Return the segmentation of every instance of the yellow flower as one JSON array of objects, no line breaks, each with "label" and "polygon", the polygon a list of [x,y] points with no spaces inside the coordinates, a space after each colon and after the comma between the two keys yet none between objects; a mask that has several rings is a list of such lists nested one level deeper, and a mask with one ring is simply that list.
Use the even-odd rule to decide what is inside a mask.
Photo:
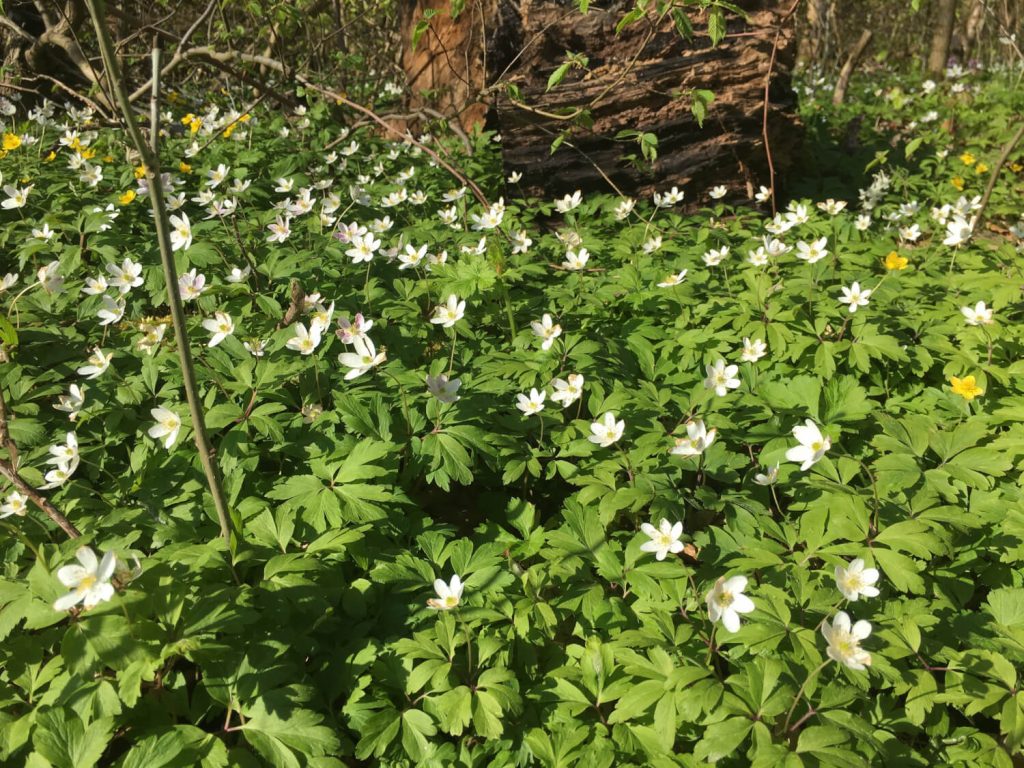
[{"label": "yellow flower", "polygon": [[197,133],[200,129],[202,125],[202,119],[194,116],[189,125],[189,127],[192,134]]},{"label": "yellow flower", "polygon": [[1018,173],[1022,170],[1024,170],[1024,166],[1020,163],[1014,162],[1009,165],[1011,172]]},{"label": "yellow flower", "polygon": [[952,392],[964,398],[965,400],[970,401],[976,397],[984,394],[984,390],[977,386],[975,376],[969,375],[961,379],[955,377],[951,377]]},{"label": "yellow flower", "polygon": [[0,159],[1,159],[5,158],[8,154],[9,153],[5,150],[0,149]]},{"label": "yellow flower", "polygon": [[48,155],[44,158],[44,162],[51,162],[57,158],[56,152],[51,150]]},{"label": "yellow flower", "polygon": [[82,146],[78,137],[74,137],[70,143],[69,148],[76,151],[80,150]]},{"label": "yellow flower", "polygon": [[120,205],[127,205],[134,201],[136,197],[136,191],[130,189],[125,192],[118,197]]},{"label": "yellow flower", "polygon": [[134,175],[136,179],[140,179],[147,174],[147,169],[144,164],[134,168]]},{"label": "yellow flower", "polygon": [[7,151],[15,150],[21,146],[22,142],[21,138],[17,134],[9,133],[4,133],[2,145],[4,150]]},{"label": "yellow flower", "polygon": [[246,113],[239,117],[238,122],[244,123],[248,122],[251,118],[251,115],[248,113]]},{"label": "yellow flower", "polygon": [[188,125],[195,119],[195,115],[192,113],[190,113],[182,117],[180,121],[182,125]]},{"label": "yellow flower", "polygon": [[975,170],[977,174],[983,174],[987,172],[990,168],[984,163],[977,163]]},{"label": "yellow flower", "polygon": [[884,265],[887,270],[903,270],[909,265],[909,259],[901,256],[895,251],[891,251],[887,256],[885,260]]},{"label": "yellow flower", "polygon": [[101,159],[106,163],[110,163],[114,162],[114,157],[111,155],[106,155]]},{"label": "yellow flower", "polygon": [[233,123],[223,130],[223,138],[230,138],[237,124],[238,123]]},{"label": "yellow flower", "polygon": [[949,181],[958,191],[963,191],[965,184],[963,178],[956,176]]},{"label": "yellow flower", "polygon": [[96,153],[96,149],[87,148],[85,149],[79,149],[78,152],[81,157],[85,160],[89,160],[94,158]]},{"label": "yellow flower", "polygon": [[191,173],[192,169],[191,165],[183,161],[179,163],[179,171],[183,173]]},{"label": "yellow flower", "polygon": [[959,158],[964,165],[969,166],[973,165],[977,159],[969,152],[965,151]]}]

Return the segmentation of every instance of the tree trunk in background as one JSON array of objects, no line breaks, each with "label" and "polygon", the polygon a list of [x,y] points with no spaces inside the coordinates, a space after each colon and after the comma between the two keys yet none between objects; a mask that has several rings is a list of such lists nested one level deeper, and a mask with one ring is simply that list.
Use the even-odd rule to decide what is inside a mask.
[{"label": "tree trunk in background", "polygon": [[[441,9],[414,52],[408,42],[426,7],[447,8],[447,0],[406,0],[402,25],[406,46],[403,63],[413,95],[412,108],[428,106],[459,122],[466,131],[484,122],[501,132],[505,170],[524,174],[520,187],[529,194],[549,196],[574,191],[614,191],[646,196],[672,185],[686,185],[688,204],[705,203],[700,191],[719,184],[727,185],[733,198],[749,199],[750,193],[769,181],[762,130],[766,77],[780,18],[792,5],[791,0],[740,0],[749,20],[728,16],[728,36],[716,47],[709,42],[706,15],[691,13],[694,38],[686,42],[668,19],[657,29],[642,21],[615,33],[615,25],[633,4],[615,0],[582,16],[574,4],[557,0],[470,0],[455,22]],[[779,35],[768,104],[770,144],[777,173],[800,142],[789,75],[796,51],[792,24],[787,22]],[[555,153],[550,152],[552,141],[569,123],[540,115],[591,103],[592,125],[576,128]],[[648,132],[658,136],[658,157],[652,167],[640,167],[628,157],[641,155],[637,142],[614,139],[621,130]],[[589,56],[589,70],[572,70],[558,87],[546,92],[548,77],[562,62],[567,50]],[[704,88],[716,94],[701,129],[692,113],[690,92]],[[504,83],[515,84],[526,107],[509,98]]]},{"label": "tree trunk in background", "polygon": [[944,72],[949,57],[950,45],[956,14],[956,0],[936,0],[936,13],[933,21],[931,45],[927,62],[927,69],[930,74],[939,75]]},{"label": "tree trunk in background", "polygon": [[972,0],[966,13],[963,27],[962,40],[963,54],[965,61],[969,61],[974,51],[985,20],[985,6],[983,0]]},{"label": "tree trunk in background", "polygon": [[807,0],[806,5],[805,25],[800,36],[796,63],[798,68],[805,68],[823,65],[827,46],[827,26],[829,10],[829,0]]}]

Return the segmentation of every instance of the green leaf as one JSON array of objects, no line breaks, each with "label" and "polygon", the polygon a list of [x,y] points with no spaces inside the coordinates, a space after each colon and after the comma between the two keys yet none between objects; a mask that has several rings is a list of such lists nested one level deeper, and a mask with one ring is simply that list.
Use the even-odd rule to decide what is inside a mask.
[{"label": "green leaf", "polygon": [[726,37],[726,25],[724,11],[719,7],[715,7],[710,10],[708,18],[708,34],[711,40],[712,46],[716,46]]},{"label": "green leaf", "polygon": [[302,765],[295,753],[306,758],[323,756],[335,752],[340,744],[332,729],[320,724],[323,719],[321,715],[306,709],[287,709],[278,706],[272,711],[267,708],[267,696],[257,700],[247,711],[248,720],[240,727],[246,739],[263,757],[274,765],[283,768],[292,768]]},{"label": "green leaf", "polygon": [[694,750],[694,756],[703,761],[716,762],[727,756],[735,754],[746,739],[753,726],[753,721],[746,717],[733,717],[726,720],[709,725],[704,732],[703,738],[698,742]]},{"label": "green leaf", "polygon": [[33,735],[33,743],[37,752],[44,757],[56,768],[91,768],[98,763],[111,737],[113,726],[113,718],[94,719],[87,727],[76,713],[62,708],[54,708],[40,712],[37,719],[37,727]]},{"label": "green leaf", "polygon": [[571,62],[566,61],[559,65],[551,74],[548,79],[545,91],[549,91],[560,83],[564,78],[572,65]]}]

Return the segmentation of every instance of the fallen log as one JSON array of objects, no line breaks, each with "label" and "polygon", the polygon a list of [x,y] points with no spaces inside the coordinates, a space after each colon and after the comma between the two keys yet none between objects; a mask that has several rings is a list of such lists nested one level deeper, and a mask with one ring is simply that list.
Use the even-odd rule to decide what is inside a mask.
[{"label": "fallen log", "polygon": [[[411,109],[427,107],[443,113],[467,131],[482,125],[500,131],[506,171],[523,173],[520,185],[527,193],[552,197],[578,189],[644,195],[675,185],[685,186],[691,204],[707,202],[703,190],[725,184],[733,198],[749,198],[758,187],[771,181],[764,138],[767,134],[776,175],[785,170],[801,139],[789,75],[796,49],[791,21],[792,0],[746,0],[738,3],[746,15],[725,14],[726,35],[718,45],[712,45],[706,13],[690,12],[687,18],[693,33],[686,39],[669,16],[658,21],[654,12],[616,33],[616,25],[632,6],[618,0],[582,15],[575,4],[550,0],[470,0],[454,19],[443,0],[405,0],[401,25],[406,39],[402,62],[410,83]],[[657,136],[657,160],[644,162],[637,142],[616,137],[624,130]],[[587,68],[571,68],[559,85],[548,91],[548,78],[563,62],[568,51],[587,57]],[[714,92],[702,128],[692,110],[694,91]],[[567,130],[562,146],[552,154],[552,141]],[[574,122],[559,116],[585,107]],[[418,41],[411,45],[421,19]],[[763,131],[767,96],[767,131]]]}]

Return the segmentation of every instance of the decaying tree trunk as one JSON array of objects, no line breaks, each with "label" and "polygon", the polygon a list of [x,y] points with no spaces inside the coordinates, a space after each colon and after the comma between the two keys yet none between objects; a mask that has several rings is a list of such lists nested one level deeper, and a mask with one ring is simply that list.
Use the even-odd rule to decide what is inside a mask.
[{"label": "decaying tree trunk", "polygon": [[[799,141],[789,76],[795,52],[793,29],[786,17],[793,0],[741,0],[747,19],[727,15],[727,37],[717,47],[710,44],[706,16],[692,12],[693,39],[685,41],[669,18],[656,27],[652,15],[616,33],[616,25],[633,4],[615,0],[584,15],[569,0],[468,0],[462,14],[453,21],[447,14],[447,0],[406,0],[404,66],[414,95],[412,107],[429,106],[461,122],[465,130],[484,121],[501,132],[506,171],[523,173],[522,185],[528,193],[550,195],[580,189],[590,191],[619,189],[635,196],[685,183],[690,201],[702,202],[701,190],[724,183],[734,195],[746,197],[761,184],[769,184],[763,128],[767,90],[767,134],[777,173]],[[614,138],[624,129],[657,135],[658,158],[649,169],[629,159],[641,155],[636,142]],[[588,108],[590,125],[574,127],[559,150],[551,154],[552,140],[571,124],[550,116],[581,105]],[[549,75],[563,62],[567,50],[588,56],[588,68],[571,70],[559,86],[546,93]],[[691,93],[701,88],[715,93],[702,129],[691,111]],[[431,7],[439,9],[414,51],[409,43],[417,21]],[[521,104],[509,97],[508,83],[517,87]]]}]

